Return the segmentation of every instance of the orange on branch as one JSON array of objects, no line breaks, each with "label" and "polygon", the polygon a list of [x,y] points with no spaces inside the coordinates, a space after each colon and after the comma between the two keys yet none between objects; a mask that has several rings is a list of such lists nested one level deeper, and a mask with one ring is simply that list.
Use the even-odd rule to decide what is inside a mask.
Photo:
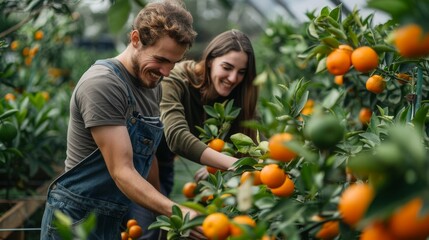
[{"label": "orange on branch", "polygon": [[369,123],[372,116],[372,112],[370,108],[364,107],[359,111],[359,117],[358,115],[359,121],[360,121],[362,125],[367,125]]},{"label": "orange on branch", "polygon": [[223,150],[225,143],[222,139],[216,138],[212,140],[208,143],[208,146],[216,151],[221,152]]},{"label": "orange on branch", "polygon": [[383,77],[379,75],[374,75],[370,77],[369,77],[366,83],[366,89],[371,92],[377,94],[379,94],[383,92],[386,87],[386,82],[385,82]]},{"label": "orange on branch", "polygon": [[261,172],[257,170],[253,171],[251,171],[243,172],[240,179],[240,183],[242,184],[250,178],[254,179],[252,184],[256,186],[262,184],[262,182],[260,176]]},{"label": "orange on branch", "polygon": [[349,71],[351,64],[352,66],[351,60],[351,56],[349,50],[343,49],[334,49],[328,56],[326,60],[326,65],[328,72],[334,75],[343,75]]},{"label": "orange on branch", "polygon": [[270,188],[277,188],[281,186],[284,183],[287,176],[283,169],[280,168],[279,165],[275,164],[271,164],[264,166],[261,171],[260,177],[263,184]]},{"label": "orange on branch", "polygon": [[189,198],[193,198],[197,195],[195,195],[195,190],[197,186],[198,185],[194,182],[189,182],[185,183],[182,189],[182,192],[185,197],[189,199]]},{"label": "orange on branch", "polygon": [[377,68],[379,62],[378,55],[371,47],[366,46],[362,46],[354,50],[351,56],[351,60],[352,64],[357,71],[365,73],[373,70]]},{"label": "orange on branch", "polygon": [[[320,229],[316,232],[315,237],[318,239],[333,239],[337,236],[339,235],[339,222],[337,221],[328,221],[324,223],[323,223]],[[313,221],[319,222],[324,220],[324,218],[319,216],[320,215],[314,215],[312,218]]]},{"label": "orange on branch", "polygon": [[242,230],[240,225],[247,225],[251,227],[255,227],[256,226],[256,222],[249,216],[247,215],[238,215],[233,218],[230,224],[230,228],[231,236],[236,236],[234,237],[240,236],[243,234],[243,230]]},{"label": "orange on branch", "polygon": [[128,233],[129,237],[134,238],[132,239],[139,238],[143,233],[142,228],[138,225],[134,225],[132,226],[128,229]]},{"label": "orange on branch", "polygon": [[205,218],[202,224],[202,229],[205,236],[210,240],[214,239],[219,240],[223,240],[227,238],[230,234],[230,222],[228,216],[227,216],[223,213],[216,212],[209,215]]},{"label": "orange on branch", "polygon": [[389,223],[389,228],[392,233],[397,237],[403,239],[426,239],[429,235],[429,213],[425,213],[423,216],[421,213],[423,206],[423,200],[420,198],[415,198],[410,201],[404,205],[391,216]]},{"label": "orange on branch", "polygon": [[419,25],[415,24],[410,24],[401,27],[395,31],[394,36],[394,42],[397,49],[400,55],[406,57],[411,58],[415,58],[422,57],[429,54],[429,33],[424,33],[423,29]]},{"label": "orange on branch", "polygon": [[293,181],[286,175],[285,181],[284,182],[280,187],[276,188],[272,188],[270,189],[273,194],[279,197],[291,197],[294,192],[295,186]]},{"label": "orange on branch", "polygon": [[342,217],[343,221],[349,225],[349,226],[354,227],[363,217],[369,205],[372,201],[374,196],[374,191],[372,187],[368,184],[354,184],[347,187],[341,195],[338,205],[338,209]]},{"label": "orange on branch", "polygon": [[296,157],[296,153],[284,145],[286,143],[292,140],[293,139],[293,135],[289,133],[277,133],[272,136],[269,140],[269,144],[268,146],[270,158],[271,158],[275,160],[284,162],[288,162],[292,160]]}]

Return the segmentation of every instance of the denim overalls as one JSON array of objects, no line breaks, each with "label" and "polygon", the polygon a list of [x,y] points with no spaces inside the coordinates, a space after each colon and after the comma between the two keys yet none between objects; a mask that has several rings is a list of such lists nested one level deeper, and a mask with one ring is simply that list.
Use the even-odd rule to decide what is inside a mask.
[{"label": "denim overalls", "polygon": [[[68,215],[72,218],[73,225],[79,224],[93,211],[96,215],[96,225],[88,239],[96,239],[111,240],[120,239],[120,226],[124,216],[127,212],[131,202],[118,188],[109,173],[104,160],[99,149],[97,149],[71,169],[60,176],[51,184],[48,190],[47,200],[42,222],[41,239],[60,239],[53,224],[54,214],[54,210],[59,210]],[[133,160],[135,168],[143,177],[147,177],[152,162],[152,158],[163,134],[163,125],[158,118],[157,122],[153,123],[154,117],[150,118],[150,125],[145,117],[140,116],[135,110],[135,100],[127,83],[120,71],[115,65],[107,60],[99,60],[94,64],[100,64],[106,66],[115,72],[126,84],[128,91],[128,101],[133,113],[127,120],[127,127],[130,137],[133,149]]]}]

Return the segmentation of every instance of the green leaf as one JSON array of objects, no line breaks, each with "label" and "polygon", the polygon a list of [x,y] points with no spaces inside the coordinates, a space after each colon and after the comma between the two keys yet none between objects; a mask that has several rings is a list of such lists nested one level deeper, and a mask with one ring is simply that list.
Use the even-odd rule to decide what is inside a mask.
[{"label": "green leaf", "polygon": [[309,37],[311,37],[315,39],[319,39],[319,36],[317,32],[315,24],[312,22],[311,22],[308,27],[307,29],[307,33]]},{"label": "green leaf", "polygon": [[109,8],[108,15],[108,25],[111,32],[115,34],[119,33],[127,21],[130,13],[131,11],[131,4],[129,0],[116,0],[114,4]]},{"label": "green leaf", "polygon": [[81,238],[79,239],[87,239],[89,235],[89,233],[93,230],[96,225],[97,217],[95,213],[94,212],[90,212],[92,213],[80,224],[78,229],[80,230],[77,235]]},{"label": "green leaf", "polygon": [[389,14],[393,17],[398,17],[408,12],[409,12],[409,6],[407,6],[411,4],[406,2],[408,1],[398,0],[371,0],[367,2],[368,7],[380,10],[385,12]]},{"label": "green leaf", "polygon": [[340,92],[336,89],[332,89],[329,93],[328,96],[325,97],[322,104],[324,108],[330,109],[337,103],[341,96]]},{"label": "green leaf", "polygon": [[18,109],[11,109],[4,112],[4,113],[0,115],[0,120],[4,119],[15,114],[17,111],[18,113]]},{"label": "green leaf", "polygon": [[219,103],[215,103],[214,106],[215,111],[216,111],[218,116],[222,119],[224,118],[225,114],[225,109],[223,104]]},{"label": "green leaf", "polygon": [[339,39],[343,40],[347,40],[347,35],[340,29],[332,27],[328,27],[326,30],[330,33],[332,34]]},{"label": "green leaf", "polygon": [[172,208],[172,215],[177,215],[181,220],[183,217],[182,212],[180,208],[176,205],[173,205]]},{"label": "green leaf", "polygon": [[329,7],[326,6],[322,8],[320,14],[320,16],[329,16],[330,12]]},{"label": "green leaf", "polygon": [[217,112],[214,107],[208,105],[204,105],[203,107],[206,113],[210,116],[214,118],[219,118],[219,114]]},{"label": "green leaf", "polygon": [[244,157],[237,160],[237,161],[233,163],[232,167],[237,168],[235,167],[248,166],[253,166],[257,164],[259,162],[254,158],[248,157]]},{"label": "green leaf", "polygon": [[203,214],[207,214],[206,209],[204,206],[198,203],[194,202],[185,202],[180,205],[182,205],[189,208],[194,210],[198,212]]},{"label": "green leaf", "polygon": [[202,215],[199,215],[184,223],[181,229],[182,230],[191,229],[198,226],[201,226],[206,216]]},{"label": "green leaf", "polygon": [[183,222],[182,218],[177,215],[172,215],[170,218],[170,220],[172,224],[172,226],[176,229],[180,229],[182,227],[183,223]]},{"label": "green leaf", "polygon": [[331,47],[332,48],[336,48],[338,47],[340,43],[336,38],[329,36],[330,37],[325,37],[321,39],[321,42]]},{"label": "green leaf", "polygon": [[[338,25],[339,20],[340,22],[341,16],[341,9],[342,5],[340,4],[331,11],[328,17],[329,22],[334,25],[334,23],[332,23],[330,19],[331,19],[337,23]],[[336,26],[336,27],[340,27],[338,26],[340,25]]]},{"label": "green leaf", "polygon": [[418,109],[413,119],[412,118],[412,122],[415,126],[415,127],[418,131],[418,133],[423,133],[427,116],[429,109],[429,105],[424,105]]}]

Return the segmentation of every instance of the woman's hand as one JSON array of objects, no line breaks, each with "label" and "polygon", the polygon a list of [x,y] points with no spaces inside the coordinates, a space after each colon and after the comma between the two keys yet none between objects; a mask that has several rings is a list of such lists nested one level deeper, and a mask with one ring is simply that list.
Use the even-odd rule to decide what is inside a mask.
[{"label": "woman's hand", "polygon": [[199,181],[207,179],[209,175],[209,172],[208,172],[206,167],[204,166],[202,167],[196,171],[196,172],[194,176],[194,180],[197,182],[199,182]]}]

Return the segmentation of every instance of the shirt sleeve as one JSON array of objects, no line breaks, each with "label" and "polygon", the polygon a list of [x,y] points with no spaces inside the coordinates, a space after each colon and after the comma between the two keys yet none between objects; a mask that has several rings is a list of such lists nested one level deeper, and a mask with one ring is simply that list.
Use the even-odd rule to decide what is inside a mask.
[{"label": "shirt sleeve", "polygon": [[162,83],[163,93],[160,107],[161,109],[161,119],[164,124],[164,131],[167,143],[171,151],[194,162],[200,163],[200,159],[203,152],[208,146],[200,140],[200,139],[192,134],[189,127],[184,108],[189,107],[190,101],[190,95],[188,85],[188,83],[182,79],[177,79],[174,74],[163,80]]},{"label": "shirt sleeve", "polygon": [[81,113],[86,128],[104,125],[126,125],[127,99],[125,85],[111,72],[107,69],[98,66],[93,69],[99,72],[88,78],[78,86],[79,88],[76,92],[76,103]]}]

